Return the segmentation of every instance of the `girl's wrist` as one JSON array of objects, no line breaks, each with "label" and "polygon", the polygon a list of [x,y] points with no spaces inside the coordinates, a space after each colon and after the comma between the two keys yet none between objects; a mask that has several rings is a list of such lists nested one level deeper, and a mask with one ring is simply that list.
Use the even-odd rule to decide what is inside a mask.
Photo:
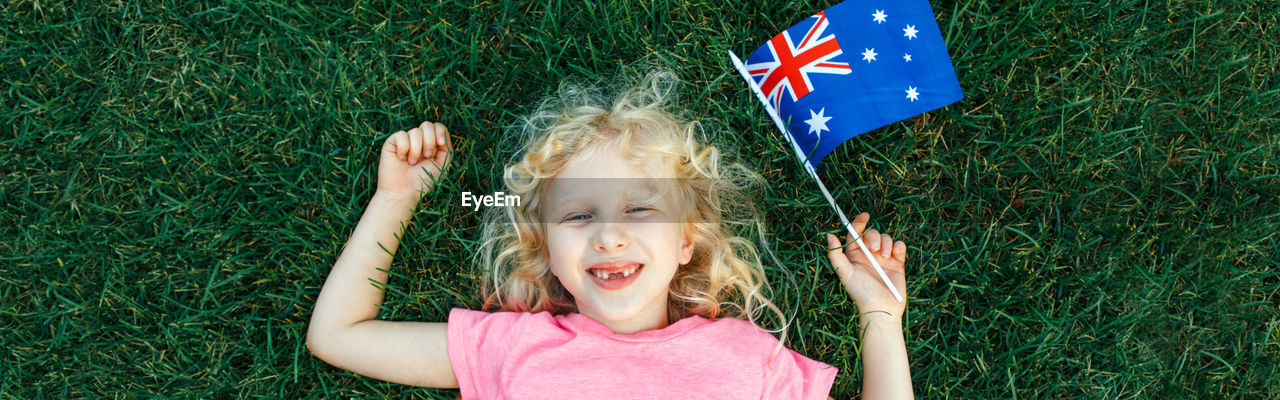
[{"label": "girl's wrist", "polygon": [[901,329],[902,323],[902,316],[900,312],[896,314],[885,311],[881,311],[871,310],[872,311],[860,312],[858,323],[861,329],[865,329],[868,324],[884,325],[887,324],[894,328]]},{"label": "girl's wrist", "polygon": [[401,194],[401,192],[376,191],[369,203],[369,208],[385,208],[402,209],[413,210],[417,209],[417,204],[421,198],[415,194]]},{"label": "girl's wrist", "polygon": [[416,208],[420,199],[419,193],[408,193],[392,192],[381,190],[377,190],[374,195],[370,203],[381,202],[391,206],[402,207],[406,207],[412,209]]}]

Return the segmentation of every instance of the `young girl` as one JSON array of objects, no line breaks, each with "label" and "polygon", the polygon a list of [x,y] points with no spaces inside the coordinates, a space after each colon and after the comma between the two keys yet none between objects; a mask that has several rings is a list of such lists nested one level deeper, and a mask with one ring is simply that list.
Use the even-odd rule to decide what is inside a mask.
[{"label": "young girl", "polygon": [[[463,399],[540,398],[569,399],[703,398],[762,399],[826,399],[837,369],[787,349],[757,322],[766,308],[787,320],[764,292],[769,289],[756,245],[732,231],[742,225],[763,235],[763,227],[743,189],[761,177],[740,165],[722,161],[718,149],[704,144],[699,124],[679,119],[669,110],[675,79],[671,73],[653,73],[634,87],[610,98],[591,88],[566,86],[525,122],[525,147],[503,171],[507,194],[521,199],[487,214],[477,263],[483,268],[480,293],[489,312],[454,308],[444,322],[395,322],[375,320],[384,293],[368,281],[385,282],[402,224],[407,224],[422,195],[447,166],[453,149],[446,126],[431,122],[390,136],[381,148],[377,191],[320,293],[307,335],[308,350],[327,363],[370,377],[411,385],[460,389]],[[863,343],[864,399],[913,397],[902,327],[903,304],[882,285],[862,252],[827,234],[830,262],[858,309]],[[906,245],[874,230],[863,231],[870,217],[864,212],[852,223],[900,291],[905,294]]]}]

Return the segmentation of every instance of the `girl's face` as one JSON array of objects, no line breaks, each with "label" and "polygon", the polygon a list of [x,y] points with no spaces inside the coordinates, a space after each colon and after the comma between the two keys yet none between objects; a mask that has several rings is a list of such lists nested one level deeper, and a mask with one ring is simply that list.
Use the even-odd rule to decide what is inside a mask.
[{"label": "girl's face", "polygon": [[667,322],[668,287],[678,267],[690,261],[693,251],[693,240],[682,231],[681,213],[672,194],[653,196],[675,180],[670,175],[654,176],[650,170],[626,160],[613,143],[589,154],[576,157],[551,181],[542,217],[552,272],[574,297],[579,312],[607,326],[616,332],[627,334],[665,327]]}]

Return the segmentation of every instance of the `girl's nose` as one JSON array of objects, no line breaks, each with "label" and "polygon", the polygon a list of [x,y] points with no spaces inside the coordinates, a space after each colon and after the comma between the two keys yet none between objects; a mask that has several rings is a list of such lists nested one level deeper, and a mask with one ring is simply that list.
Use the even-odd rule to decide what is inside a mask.
[{"label": "girl's nose", "polygon": [[595,250],[603,252],[607,252],[626,249],[629,245],[630,239],[623,224],[617,223],[603,223],[598,225],[600,227],[595,242]]}]

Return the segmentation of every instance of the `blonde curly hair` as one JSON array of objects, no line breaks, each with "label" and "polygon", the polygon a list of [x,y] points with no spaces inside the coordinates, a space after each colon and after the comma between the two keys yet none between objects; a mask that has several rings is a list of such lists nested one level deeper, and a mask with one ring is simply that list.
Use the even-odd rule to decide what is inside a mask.
[{"label": "blonde curly hair", "polygon": [[[518,206],[489,208],[485,216],[477,263],[482,268],[480,290],[484,310],[565,313],[577,312],[576,302],[552,272],[546,249],[546,236],[539,217],[548,185],[573,157],[614,142],[630,160],[662,161],[673,169],[685,229],[694,241],[693,259],[678,269],[668,289],[668,323],[696,314],[711,320],[727,316],[746,320],[769,332],[782,331],[784,341],[789,319],[770,299],[772,294],[756,244],[739,234],[758,237],[763,252],[776,263],[765,241],[765,228],[750,192],[764,187],[763,178],[743,165],[724,161],[718,148],[706,144],[703,123],[683,119],[671,111],[680,81],[671,71],[656,70],[612,95],[592,85],[562,83],[557,95],[544,100],[533,114],[523,120],[512,137],[523,139],[523,145],[503,171],[505,191],[522,199]],[[762,328],[760,318],[765,309],[775,312],[783,326],[775,331]]]}]

